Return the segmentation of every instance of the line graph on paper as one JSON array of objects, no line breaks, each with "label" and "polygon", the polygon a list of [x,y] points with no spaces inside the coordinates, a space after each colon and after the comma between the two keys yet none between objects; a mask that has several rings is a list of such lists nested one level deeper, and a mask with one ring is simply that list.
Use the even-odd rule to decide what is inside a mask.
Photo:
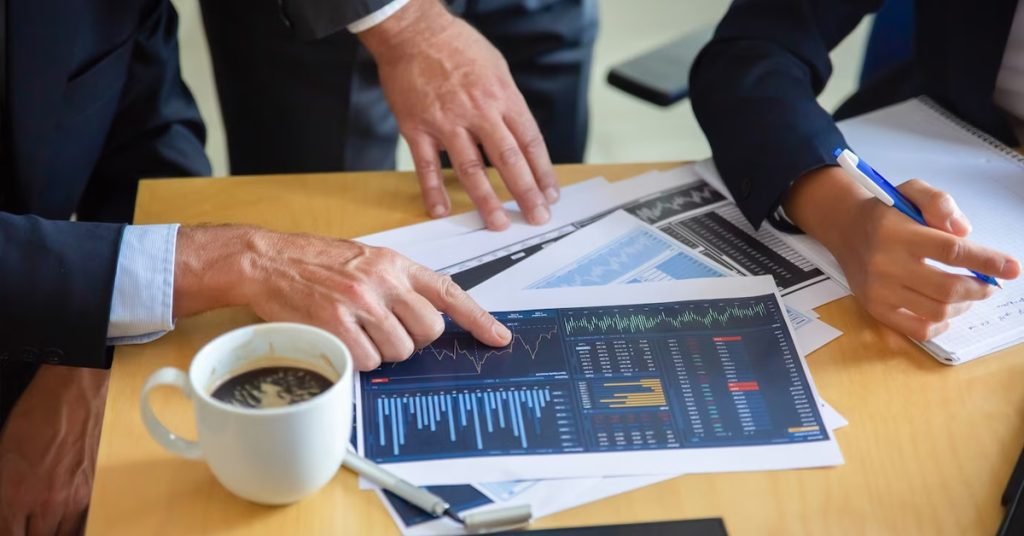
[{"label": "line graph on paper", "polygon": [[684,251],[680,247],[647,228],[640,227],[605,245],[567,266],[532,284],[528,288],[554,288],[609,285],[659,259],[659,263],[638,274],[632,279],[647,280],[683,279],[721,276],[721,273]]},{"label": "line graph on paper", "polygon": [[725,200],[723,196],[707,183],[699,181],[668,192],[661,194],[656,197],[632,204],[625,210],[647,223],[653,224],[687,212]]},{"label": "line graph on paper", "polygon": [[563,309],[562,320],[565,337],[576,337],[630,335],[645,335],[678,332],[682,330],[707,330],[728,328],[733,329],[761,325],[765,322],[778,323],[782,319],[773,302],[759,299],[751,300],[738,300],[732,303],[691,301],[667,304],[621,307],[613,310]]},{"label": "line graph on paper", "polygon": [[495,316],[508,326],[514,335],[510,346],[499,348],[489,347],[474,339],[470,334],[450,322],[444,334],[435,341],[417,352],[405,362],[388,364],[368,374],[371,382],[422,381],[445,381],[457,377],[475,380],[482,380],[545,375],[564,372],[566,367],[557,318],[542,311],[533,311],[527,315],[516,313],[499,313]]}]

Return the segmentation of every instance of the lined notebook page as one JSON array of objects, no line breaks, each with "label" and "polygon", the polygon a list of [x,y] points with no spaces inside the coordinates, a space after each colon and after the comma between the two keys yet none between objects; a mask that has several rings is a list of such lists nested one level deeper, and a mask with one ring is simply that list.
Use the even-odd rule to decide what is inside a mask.
[{"label": "lined notebook page", "polygon": [[[971,240],[1009,253],[1024,260],[1024,157],[952,118],[929,101],[912,100],[840,123],[840,128],[854,151],[896,185],[913,178],[920,178],[952,194],[973,225]],[[950,330],[927,344],[937,355],[947,354],[959,363],[1024,340],[1024,280],[1004,282],[1004,289],[985,302],[977,303],[966,313],[952,322]]]}]

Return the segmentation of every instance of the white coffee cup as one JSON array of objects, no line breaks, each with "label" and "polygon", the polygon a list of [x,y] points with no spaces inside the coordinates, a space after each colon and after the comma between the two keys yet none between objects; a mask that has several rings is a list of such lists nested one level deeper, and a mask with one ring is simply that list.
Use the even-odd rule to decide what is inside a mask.
[{"label": "white coffee cup", "polygon": [[[167,450],[185,458],[205,460],[219,482],[236,495],[254,502],[266,504],[289,504],[313,493],[329,481],[341,466],[350,435],[353,415],[352,360],[349,351],[337,337],[323,330],[306,325],[286,323],[266,323],[239,328],[218,337],[203,347],[194,358],[187,373],[174,367],[161,368],[151,375],[143,388],[140,403],[143,420],[151,436]],[[210,394],[219,383],[270,356],[278,356],[320,372],[335,382],[331,387],[308,400],[276,408],[248,408],[235,406],[213,398]],[[198,433],[198,441],[183,439],[167,429],[155,415],[149,401],[149,393],[158,386],[175,386],[193,401]]]}]

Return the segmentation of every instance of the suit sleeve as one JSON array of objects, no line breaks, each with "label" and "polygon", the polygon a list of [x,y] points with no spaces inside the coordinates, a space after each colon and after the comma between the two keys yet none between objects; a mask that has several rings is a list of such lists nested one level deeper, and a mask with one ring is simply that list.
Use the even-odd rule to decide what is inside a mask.
[{"label": "suit sleeve", "polygon": [[48,363],[99,368],[109,367],[111,355],[106,344],[106,333],[120,242],[124,226],[119,224],[87,223],[44,220],[34,216],[23,216],[0,212],[0,308],[0,362]]},{"label": "suit sleeve", "polygon": [[204,150],[205,130],[197,105],[180,76],[177,31],[177,16],[170,1],[153,2],[153,8],[143,15],[136,35],[131,58],[115,116],[101,155],[94,168],[78,208],[79,220],[125,223],[131,222],[139,179],[159,177],[210,176],[211,172]]},{"label": "suit sleeve", "polygon": [[344,29],[350,24],[390,4],[394,0],[278,0],[284,21],[290,26],[299,39],[308,40],[318,39]]},{"label": "suit sleeve", "polygon": [[865,15],[879,8],[881,0],[739,0],[734,2],[718,27],[712,40],[700,53],[690,74],[691,99],[696,116],[711,145],[716,165],[742,211],[756,228],[777,208],[792,182],[805,173],[833,163],[832,151],[845,142],[832,117],[816,100],[832,72],[828,52],[851,32]]},{"label": "suit sleeve", "polygon": [[194,101],[181,80],[178,63],[176,16],[169,1],[159,0],[140,16],[116,114],[77,210],[79,222],[51,221],[36,217],[0,213],[0,358],[21,362],[40,362],[89,367],[109,367],[111,350],[107,345],[107,334],[124,224],[131,220],[138,178],[210,174],[203,148],[203,126]]}]

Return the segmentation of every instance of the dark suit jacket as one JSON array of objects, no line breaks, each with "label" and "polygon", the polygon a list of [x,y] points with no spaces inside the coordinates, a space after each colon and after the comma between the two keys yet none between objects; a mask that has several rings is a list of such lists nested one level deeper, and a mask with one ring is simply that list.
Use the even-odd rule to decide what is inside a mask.
[{"label": "dark suit jacket", "polygon": [[[0,421],[38,362],[94,367],[108,367],[110,354],[105,341],[122,226],[131,218],[138,178],[210,174],[203,150],[204,130],[196,107],[179,74],[175,12],[168,0],[7,0],[6,71],[7,102],[0,176]],[[80,222],[66,221],[75,213]]]},{"label": "dark suit jacket", "polygon": [[[830,115],[814,100],[832,73],[827,53],[855,28],[863,16],[879,8],[881,0],[736,0],[726,14],[712,40],[700,54],[691,72],[691,97],[694,110],[712,148],[716,164],[747,218],[756,226],[775,210],[790,184],[802,174],[834,162],[833,149],[846,144]],[[1006,114],[991,99],[1017,1],[993,0],[978,3],[953,0],[916,0],[916,54],[912,60],[871,81],[838,110],[836,118],[855,115],[925,93],[959,117],[1007,143],[1017,144]]]},{"label": "dark suit jacket", "polygon": [[343,29],[349,24],[366,16],[389,4],[392,0],[278,0],[283,20],[294,32],[299,39],[309,40],[321,38]]},{"label": "dark suit jacket", "polygon": [[[389,4],[393,0],[277,0],[283,22],[292,29],[296,37],[303,40],[318,39],[344,29],[347,25],[376,11]],[[539,10],[557,2],[556,0],[442,0],[457,12],[465,11],[467,3],[472,2],[479,11],[497,11],[511,7],[520,7],[530,10]]]}]

